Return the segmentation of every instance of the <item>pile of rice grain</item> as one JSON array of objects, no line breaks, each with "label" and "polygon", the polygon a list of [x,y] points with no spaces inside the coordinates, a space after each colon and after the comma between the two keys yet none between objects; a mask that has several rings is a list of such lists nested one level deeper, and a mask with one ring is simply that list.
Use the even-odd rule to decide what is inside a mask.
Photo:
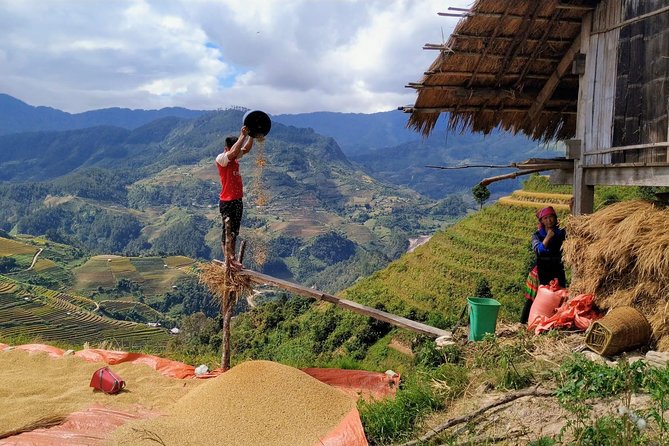
[{"label": "pile of rice grain", "polygon": [[317,380],[297,369],[268,361],[248,361],[234,367],[219,377],[211,379],[181,399],[169,410],[168,416],[129,423],[116,431],[110,440],[112,445],[153,445],[157,442],[169,446],[179,446],[212,444],[236,446],[241,445],[247,446],[260,445],[286,446],[313,445],[334,428],[355,406],[355,401],[340,391]]},{"label": "pile of rice grain", "polygon": [[107,407],[121,410],[139,405],[147,409],[159,411],[175,402],[193,388],[203,383],[199,380],[179,380],[163,376],[146,365],[125,363],[109,367],[126,381],[126,390],[116,395],[107,395],[88,386],[94,371],[107,364],[84,361],[80,358],[72,356],[53,358],[44,353],[30,353],[20,350],[0,351],[0,438],[3,434],[21,430],[27,426],[39,425],[41,420],[52,419],[61,419],[73,412],[82,410],[94,404],[101,404]]},{"label": "pile of rice grain", "polygon": [[573,275],[570,291],[572,295],[584,293],[594,294],[597,305],[605,310],[622,306],[633,306],[646,316],[651,324],[658,350],[669,351],[669,210],[663,206],[644,201],[627,201],[611,205],[592,214],[569,218],[566,226],[567,236],[563,249],[565,263],[571,268]]}]

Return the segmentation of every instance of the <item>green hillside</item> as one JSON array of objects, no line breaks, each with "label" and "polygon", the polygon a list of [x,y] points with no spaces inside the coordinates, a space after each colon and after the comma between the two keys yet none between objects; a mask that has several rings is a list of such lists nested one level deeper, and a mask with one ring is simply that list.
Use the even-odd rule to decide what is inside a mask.
[{"label": "green hillside", "polygon": [[360,281],[345,291],[344,295],[350,299],[376,305],[382,304],[392,312],[405,313],[409,311],[424,319],[431,312],[439,313],[447,318],[455,316],[466,304],[466,298],[474,295],[478,283],[484,278],[490,286],[493,296],[503,304],[502,317],[513,319],[523,303],[522,288],[532,260],[529,244],[530,235],[536,228],[536,219],[534,215],[537,206],[554,205],[561,217],[565,217],[568,210],[562,202],[569,199],[569,195],[555,194],[553,195],[526,192],[522,195],[517,195],[512,204],[500,201],[466,217],[446,230],[435,234],[428,243],[417,248],[413,253],[407,254],[384,269]]},{"label": "green hillside", "polygon": [[[551,186],[546,177],[534,176],[525,182],[524,189],[469,215],[446,229],[435,233],[428,242],[376,272],[360,280],[339,294],[349,299],[442,328],[452,327],[465,307],[467,297],[474,296],[477,290],[487,284],[493,297],[502,303],[501,320],[517,322],[524,301],[523,288],[528,271],[534,262],[529,240],[536,227],[535,210],[546,205],[554,205],[562,221],[567,216],[571,189],[566,186]],[[233,326],[234,353],[240,358],[250,357],[270,359],[298,366],[313,364],[338,366],[341,361],[348,361],[348,366],[376,369],[386,367],[401,371],[413,362],[407,354],[421,350],[421,340],[412,334],[323,303],[317,303],[287,297],[281,300],[256,307],[238,317]],[[603,187],[596,190],[596,208],[615,201],[649,196],[652,190],[643,188],[621,188]],[[405,347],[396,347],[398,342]]]},{"label": "green hillside", "polygon": [[[41,166],[30,165],[30,177],[11,167],[16,160],[0,161],[0,169],[17,182],[0,183],[0,230],[15,234],[31,234],[76,247],[87,255],[113,254],[131,257],[159,257],[178,255],[201,259],[220,258],[220,217],[217,198],[221,185],[212,159],[221,151],[223,138],[238,131],[243,112],[229,110],[209,113],[192,120],[163,120],[131,131],[106,127],[44,134],[29,134],[0,137],[0,147],[18,157],[29,147],[33,152],[48,143],[42,162],[49,165],[58,163],[60,171],[42,175]],[[334,139],[317,134],[311,129],[301,129],[276,123],[264,144],[259,143],[241,163],[245,186],[245,212],[240,236],[251,241],[247,263],[255,269],[306,283],[312,283],[334,293],[396,258],[407,248],[409,238],[433,232],[464,213],[471,202],[463,193],[438,200],[429,199],[406,187],[392,185],[371,176],[360,165],[349,162]],[[323,259],[311,254],[319,249],[319,237],[334,233],[341,237],[341,246],[356,244],[350,255],[342,259]],[[48,286],[63,285],[64,278],[54,277]],[[82,166],[76,170],[67,172],[67,166]],[[49,179],[41,181],[25,181],[32,178]],[[65,152],[77,159],[63,158]]]}]

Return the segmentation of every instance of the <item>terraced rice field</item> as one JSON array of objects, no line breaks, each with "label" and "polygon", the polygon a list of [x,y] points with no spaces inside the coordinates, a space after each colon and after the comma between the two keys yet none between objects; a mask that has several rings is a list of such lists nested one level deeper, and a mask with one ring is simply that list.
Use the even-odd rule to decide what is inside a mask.
[{"label": "terraced rice field", "polygon": [[164,258],[166,264],[172,268],[187,266],[194,264],[195,262],[194,260],[188,257],[184,256],[169,256]]},{"label": "terraced rice field", "polygon": [[491,284],[493,296],[503,304],[502,313],[515,318],[522,304],[522,290],[532,257],[530,246],[530,236],[536,228],[535,210],[539,207],[553,205],[563,219],[567,215],[570,196],[565,194],[534,193],[525,191],[503,199],[462,220],[446,230],[435,234],[428,244],[419,247],[413,252],[392,263],[387,268],[359,282],[360,295],[356,284],[345,293],[354,300],[370,304],[399,305],[395,310],[401,313],[407,304],[412,308],[425,311],[436,310],[445,315],[457,316],[465,304],[467,297],[473,296],[478,282],[484,278]]},{"label": "terraced rice field", "polygon": [[35,254],[39,249],[35,246],[17,241],[4,238],[0,237],[0,256],[10,256],[18,254]]},{"label": "terraced rice field", "polygon": [[129,350],[140,349],[149,346],[163,348],[169,336],[164,330],[130,322],[111,320],[82,309],[66,301],[50,296],[38,296],[23,291],[18,293],[14,292],[7,292],[0,294],[0,341],[3,337],[26,336],[38,341],[48,342],[59,341],[74,345],[82,345],[87,342],[93,344],[107,342],[118,348]]},{"label": "terraced rice field", "polygon": [[0,282],[0,294],[10,293],[14,291],[17,287],[14,283],[10,282]]},{"label": "terraced rice field", "polygon": [[46,259],[38,258],[33,268],[34,272],[42,272],[46,271],[50,269],[54,269],[58,268],[58,265],[54,262],[48,259]]},{"label": "terraced rice field", "polygon": [[[163,294],[169,291],[179,278],[183,277],[187,274],[175,267],[171,267],[167,260],[160,257],[126,257],[103,255],[92,257],[83,265],[73,271],[75,278],[75,289],[87,292],[95,290],[99,287],[108,288],[114,288],[120,279],[127,279],[137,283],[141,286],[143,292],[146,296]],[[176,257],[169,261],[173,264],[185,261],[186,257]]]},{"label": "terraced rice field", "polygon": [[19,254],[29,254],[34,255],[39,249],[32,245],[0,237],[0,256],[11,256]]},{"label": "terraced rice field", "polygon": [[148,321],[157,321],[163,319],[164,315],[144,303],[132,301],[112,300],[104,300],[99,303],[101,310],[114,312],[117,313],[125,313],[132,310],[140,314]]}]

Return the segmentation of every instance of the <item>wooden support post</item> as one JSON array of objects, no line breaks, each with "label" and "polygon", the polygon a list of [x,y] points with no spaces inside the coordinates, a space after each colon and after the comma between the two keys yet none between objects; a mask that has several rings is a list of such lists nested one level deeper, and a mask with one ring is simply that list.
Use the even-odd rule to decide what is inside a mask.
[{"label": "wooden support post", "polygon": [[[223,318],[223,326],[221,368],[225,371],[230,370],[230,326],[235,297],[233,292],[225,290],[224,296],[222,304]],[[225,269],[227,275],[230,271],[230,263],[234,255],[234,251],[232,235],[230,225],[230,218],[227,216],[224,222],[225,240],[225,244],[223,250],[225,257]]]},{"label": "wooden support post", "polygon": [[223,332],[222,347],[221,368],[225,371],[230,370],[230,327],[233,305],[229,304],[233,297],[231,291],[226,291],[224,299],[223,318]]},{"label": "wooden support post", "polygon": [[578,153],[574,153],[574,161],[573,202],[572,214],[575,215],[589,214],[593,212],[594,208],[594,186],[587,184],[584,170],[583,147],[582,143],[578,149]]},{"label": "wooden support post", "polygon": [[246,247],[247,242],[245,241],[247,240],[242,240],[241,244],[240,245],[240,250],[238,260],[241,263],[243,263]]}]

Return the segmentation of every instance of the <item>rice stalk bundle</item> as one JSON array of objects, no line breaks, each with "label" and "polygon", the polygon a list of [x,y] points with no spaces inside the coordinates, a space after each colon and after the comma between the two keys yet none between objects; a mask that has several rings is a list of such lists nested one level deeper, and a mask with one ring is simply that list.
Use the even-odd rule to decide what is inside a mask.
[{"label": "rice stalk bundle", "polygon": [[650,324],[657,343],[656,348],[660,351],[669,351],[669,301],[662,300],[657,302],[654,310],[648,318]]},{"label": "rice stalk bundle", "polygon": [[642,312],[649,319],[658,350],[669,350],[669,329],[667,325],[669,318],[669,209],[644,201],[628,201],[611,205],[593,214],[568,218],[566,228],[568,237],[563,246],[563,256],[566,264],[572,268],[573,278],[570,288],[572,294],[590,293],[595,295],[596,303],[602,308],[614,308],[622,306],[631,306]]},{"label": "rice stalk bundle", "polygon": [[[251,282],[248,276],[237,274],[232,270],[227,270],[223,267],[212,263],[199,265],[200,272],[199,277],[200,283],[206,285],[219,302],[221,309],[225,309],[228,304],[234,306],[240,297],[251,293],[252,289]],[[234,296],[234,302],[225,302],[230,296]]]}]

